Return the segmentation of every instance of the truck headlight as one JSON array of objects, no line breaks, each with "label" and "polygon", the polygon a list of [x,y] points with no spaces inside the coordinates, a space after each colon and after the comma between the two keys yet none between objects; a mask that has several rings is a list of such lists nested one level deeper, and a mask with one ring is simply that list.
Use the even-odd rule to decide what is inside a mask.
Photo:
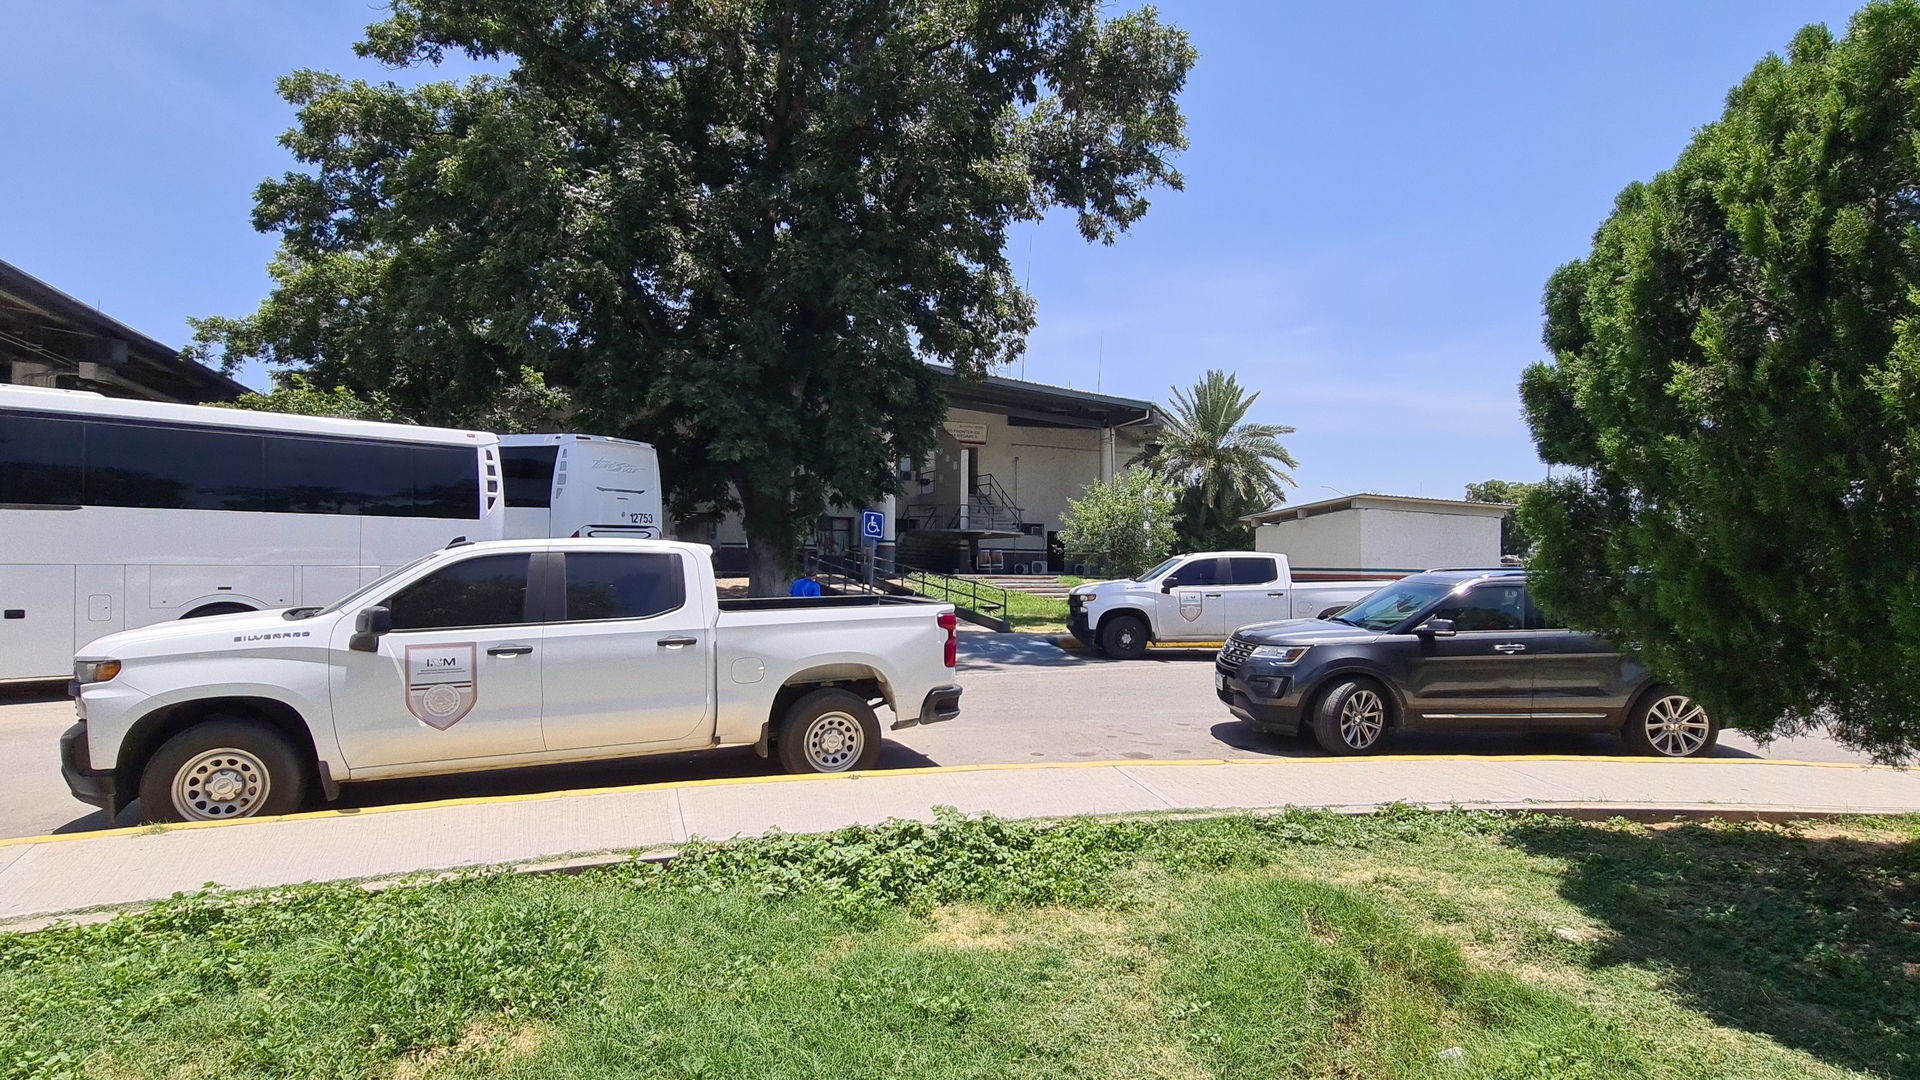
[{"label": "truck headlight", "polygon": [[1291,664],[1296,662],[1311,648],[1306,646],[1293,647],[1271,646],[1258,646],[1250,653],[1250,658],[1271,661],[1282,664]]},{"label": "truck headlight", "polygon": [[122,664],[119,660],[76,660],[74,669],[76,682],[82,685],[113,680],[121,672]]}]

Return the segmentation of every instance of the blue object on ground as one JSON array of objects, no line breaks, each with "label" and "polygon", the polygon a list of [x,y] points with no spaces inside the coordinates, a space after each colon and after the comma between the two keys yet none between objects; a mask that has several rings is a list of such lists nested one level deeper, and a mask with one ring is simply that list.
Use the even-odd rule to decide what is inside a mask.
[{"label": "blue object on ground", "polygon": [[790,595],[796,597],[817,597],[822,595],[822,589],[819,583],[810,577],[803,577],[794,581],[790,590]]}]

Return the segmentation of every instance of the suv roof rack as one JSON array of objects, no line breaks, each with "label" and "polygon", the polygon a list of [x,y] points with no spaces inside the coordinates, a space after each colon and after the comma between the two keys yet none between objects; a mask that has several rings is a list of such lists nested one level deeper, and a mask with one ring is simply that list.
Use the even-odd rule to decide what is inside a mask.
[{"label": "suv roof rack", "polygon": [[1526,573],[1526,567],[1510,566],[1461,566],[1457,567],[1444,567],[1432,568],[1424,572],[1430,573],[1445,572],[1515,573]]}]

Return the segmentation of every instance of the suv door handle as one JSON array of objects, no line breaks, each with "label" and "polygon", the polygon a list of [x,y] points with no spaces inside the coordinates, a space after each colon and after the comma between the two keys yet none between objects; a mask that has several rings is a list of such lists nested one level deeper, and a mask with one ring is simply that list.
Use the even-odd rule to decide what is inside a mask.
[{"label": "suv door handle", "polygon": [[690,645],[697,644],[697,638],[684,636],[660,638],[656,644],[661,648],[678,649]]},{"label": "suv door handle", "polygon": [[531,654],[534,650],[531,645],[503,644],[489,648],[486,653],[491,656],[514,656]]},{"label": "suv door handle", "polygon": [[1502,644],[1494,646],[1495,651],[1508,655],[1524,652],[1527,647],[1523,644]]}]

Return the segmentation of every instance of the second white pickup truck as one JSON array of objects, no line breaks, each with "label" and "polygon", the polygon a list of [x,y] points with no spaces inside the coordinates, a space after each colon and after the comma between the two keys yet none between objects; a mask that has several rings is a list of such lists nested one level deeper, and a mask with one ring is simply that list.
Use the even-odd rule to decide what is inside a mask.
[{"label": "second white pickup truck", "polygon": [[584,539],[456,542],[331,605],[163,623],[100,638],[80,652],[73,689],[80,720],[61,739],[62,771],[74,796],[116,814],[137,798],[148,821],[217,820],[296,811],[313,783],[331,800],[346,782],[749,745],[793,771],[834,772],[873,767],[882,742],[875,704],[887,704],[898,728],[957,716],[955,613],[951,605],[912,598],[857,596],[719,601],[706,546],[662,541]]},{"label": "second white pickup truck", "polygon": [[1254,623],[1319,616],[1341,609],[1391,582],[1387,579],[1295,582],[1286,555],[1261,552],[1231,551],[1175,556],[1136,578],[1085,584],[1069,590],[1069,630],[1078,640],[1117,659],[1138,659],[1152,642],[1171,644],[1215,644],[1223,641],[1237,628]]}]

